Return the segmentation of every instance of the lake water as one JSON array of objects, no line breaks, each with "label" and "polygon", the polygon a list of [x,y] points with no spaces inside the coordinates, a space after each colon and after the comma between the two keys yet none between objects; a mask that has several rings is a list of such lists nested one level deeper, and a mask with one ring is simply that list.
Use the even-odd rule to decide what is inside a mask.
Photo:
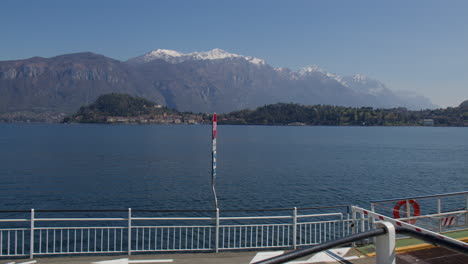
[{"label": "lake water", "polygon": [[[354,204],[368,206],[370,200],[468,190],[468,128],[401,127],[289,127],[259,126],[218,126],[218,171],[217,186],[220,208],[225,209],[305,207],[341,204]],[[212,209],[213,203],[210,187],[211,145],[211,126],[105,125],[15,124],[0,124],[0,187],[1,209],[126,209]]]}]

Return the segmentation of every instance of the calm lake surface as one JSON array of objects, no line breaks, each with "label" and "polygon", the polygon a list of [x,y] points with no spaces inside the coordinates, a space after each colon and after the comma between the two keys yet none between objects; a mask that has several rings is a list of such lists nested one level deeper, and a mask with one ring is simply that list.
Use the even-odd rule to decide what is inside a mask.
[{"label": "calm lake surface", "polygon": [[[285,127],[263,126],[218,126],[218,168],[217,189],[221,209],[276,208],[305,207],[342,204],[355,204],[369,207],[369,200],[460,191],[468,190],[468,128],[401,127]],[[1,209],[126,209],[212,209],[213,205],[210,187],[211,145],[211,126],[102,125],[16,124],[0,124],[0,187]]]}]

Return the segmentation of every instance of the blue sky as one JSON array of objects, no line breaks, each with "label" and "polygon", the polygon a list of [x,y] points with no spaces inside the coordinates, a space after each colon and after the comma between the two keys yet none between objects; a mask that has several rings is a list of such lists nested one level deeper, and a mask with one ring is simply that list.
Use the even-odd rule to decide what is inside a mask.
[{"label": "blue sky", "polygon": [[2,26],[0,41],[0,60],[22,59],[34,56],[48,57],[73,52],[90,51],[121,60],[137,56],[158,48],[171,49],[183,52],[206,51],[215,48],[220,48],[230,52],[262,58],[274,67],[288,67],[295,70],[305,66],[315,64],[340,75],[363,74],[380,80],[393,90],[407,90],[424,94],[440,106],[455,106],[468,98],[468,1],[399,1],[336,1],[332,0],[288,1],[241,1],[202,1],[116,1],[86,1],[43,0],[39,1],[3,0],[0,4],[0,22]]}]

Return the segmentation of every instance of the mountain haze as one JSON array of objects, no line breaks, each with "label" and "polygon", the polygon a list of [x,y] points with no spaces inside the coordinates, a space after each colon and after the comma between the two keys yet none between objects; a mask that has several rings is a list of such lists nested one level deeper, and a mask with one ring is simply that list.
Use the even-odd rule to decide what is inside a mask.
[{"label": "mountain haze", "polygon": [[326,71],[317,66],[310,66],[297,71],[292,71],[286,68],[273,68],[262,59],[230,53],[217,48],[207,52],[195,52],[186,54],[175,51],[159,49],[124,62],[89,52],[63,55],[51,58],[36,57],[24,60],[0,61],[0,112],[29,111],[44,110],[70,113],[77,110],[82,105],[91,103],[100,95],[113,92],[124,93],[142,97],[181,111],[206,112],[226,112],[280,102],[291,102],[303,104],[326,104],[348,106],[396,107],[406,107],[412,109],[422,109],[435,107],[427,98],[403,92],[398,94],[387,88],[383,83],[361,75],[343,77]]}]

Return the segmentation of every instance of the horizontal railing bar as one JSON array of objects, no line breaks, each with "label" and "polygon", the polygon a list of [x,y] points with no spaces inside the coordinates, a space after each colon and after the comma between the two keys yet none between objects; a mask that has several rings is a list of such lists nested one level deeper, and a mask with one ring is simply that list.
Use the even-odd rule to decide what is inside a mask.
[{"label": "horizontal railing bar", "polygon": [[[132,228],[214,228],[214,226],[206,225],[200,225],[182,226],[137,226],[133,225]],[[126,228],[128,228],[127,226]]]},{"label": "horizontal railing bar", "polygon": [[[128,209],[35,209],[35,212],[128,212]],[[29,210],[28,212],[30,212]],[[133,212],[133,209],[132,210]]]},{"label": "horizontal railing bar", "polygon": [[468,191],[463,191],[461,192],[456,192],[440,194],[431,195],[423,196],[405,197],[399,198],[385,199],[381,200],[371,201],[371,203],[387,202],[394,201],[405,200],[418,199],[431,198],[436,197],[451,196],[455,195],[468,194]]},{"label": "horizontal railing bar", "polygon": [[214,220],[217,218],[207,217],[132,217],[131,220],[162,220],[160,221],[169,220],[208,220]]},{"label": "horizontal railing bar", "polygon": [[[128,209],[35,209],[35,212],[66,212],[64,213],[73,212],[128,212]],[[216,212],[216,210],[156,210],[136,209],[132,209],[133,212],[163,212],[167,213],[176,212]],[[30,210],[0,210],[0,213],[29,213],[32,211]]]},{"label": "horizontal railing bar", "polygon": [[133,210],[132,208],[132,212],[165,212],[169,213],[176,212],[216,212],[216,210],[150,210],[142,209],[138,210],[138,209]]},{"label": "horizontal railing bar", "polygon": [[219,250],[233,250],[250,249],[262,249],[279,248],[289,248],[292,246],[290,245],[276,245],[272,246],[259,246],[235,247],[220,247]]},{"label": "horizontal railing bar", "polygon": [[[118,250],[116,251],[85,251],[67,252],[34,252],[34,255],[55,255],[74,254],[92,254],[96,253],[97,254],[102,253],[106,254],[111,253],[118,253],[129,252],[127,251]],[[18,256],[20,255],[16,255],[14,256]],[[134,252],[134,250],[131,251]]]},{"label": "horizontal railing bar", "polygon": [[234,220],[249,219],[253,220],[258,219],[290,219],[294,217],[292,216],[258,216],[254,217],[220,217],[220,220]]},{"label": "horizontal railing bar", "polygon": [[220,210],[220,212],[246,212],[263,211],[290,211],[294,209],[295,208],[270,208],[268,209],[236,209]]},{"label": "horizontal railing bar", "polygon": [[461,210],[463,211],[459,211],[447,212],[435,214],[423,215],[417,216],[405,217],[397,218],[400,220],[407,220],[418,219],[429,218],[433,218],[439,216],[451,215],[456,214],[463,214],[468,213],[468,210]]},{"label": "horizontal railing bar", "polygon": [[311,207],[297,208],[297,210],[302,210],[319,209],[336,208],[349,208],[349,205],[334,205],[332,206],[325,206],[315,207]]},{"label": "horizontal railing bar", "polygon": [[357,217],[356,218],[357,219],[346,219],[340,220],[342,219],[330,220],[319,221],[309,222],[299,222],[296,224],[310,224],[327,223],[345,222],[361,221],[365,221],[369,220],[369,218]]},{"label": "horizontal railing bar", "polygon": [[279,224],[255,224],[237,225],[221,225],[218,227],[223,228],[227,228],[244,227],[250,227],[273,226],[291,226],[294,224],[288,223],[281,223]]},{"label": "horizontal railing bar", "polygon": [[[169,252],[182,251],[179,249],[155,249],[149,250],[137,249],[139,250],[132,249],[132,252],[164,252]],[[182,250],[188,252],[193,251],[211,251],[214,249],[212,248],[190,248],[186,249],[184,249]]]},{"label": "horizontal railing bar", "polygon": [[[337,220],[328,220],[330,221],[325,221],[309,222],[299,222],[297,223],[298,225],[311,224],[329,223],[336,223],[343,222],[345,221]],[[367,220],[369,219],[356,219],[356,221]]]},{"label": "horizontal railing bar", "polygon": [[[34,221],[48,222],[53,221],[128,221],[128,218],[35,218]],[[167,220],[190,220],[194,221],[201,220],[207,221],[208,220],[216,220],[216,218],[210,217],[133,217],[130,219],[135,220],[145,221],[152,220],[162,221]],[[244,220],[267,219],[290,219],[294,216],[246,216],[244,217],[220,217],[219,220],[239,220],[246,219]],[[342,213],[331,213],[329,214],[318,214],[302,215],[298,215],[297,218],[317,217],[324,216],[342,216]],[[30,222],[30,219],[0,219],[0,222]],[[442,213],[439,215],[447,215],[466,212],[466,210],[462,211],[458,211],[452,212]],[[412,217],[415,218],[422,218],[425,216]]]},{"label": "horizontal railing bar", "polygon": [[[87,227],[35,227],[34,230],[64,230],[83,229],[126,229],[129,227],[119,226],[113,226],[93,227],[89,227],[85,226]],[[24,230],[28,230],[30,229],[26,229]]]},{"label": "horizontal railing bar", "polygon": [[[128,221],[128,218],[35,218],[34,221],[39,222],[46,222],[59,221],[63,222],[70,221]],[[132,217],[131,220],[148,221],[162,221],[187,220],[196,221],[201,220],[203,221],[216,220],[216,218],[206,217]],[[248,217],[220,217],[219,220],[253,220],[276,219],[290,219],[294,216],[262,216],[252,217],[246,216]],[[317,217],[324,216],[343,215],[340,213],[331,213],[329,214],[298,215],[297,218]],[[0,219],[0,222],[30,222],[30,219]],[[312,222],[307,222],[310,223],[326,222],[347,221],[352,221],[349,219],[335,219],[337,220],[332,220]],[[446,215],[463,213],[468,212],[465,210],[463,211],[459,211],[443,213],[438,215]],[[408,218],[399,218],[402,219],[407,219],[426,218],[431,217],[437,215],[427,215],[425,216],[420,216]]]},{"label": "horizontal railing bar", "polygon": [[[291,211],[295,209],[293,208],[272,208],[268,209],[234,209],[224,210],[220,210],[220,212],[240,212],[259,211]],[[303,210],[318,209],[337,208],[349,208],[349,205],[334,205],[332,206],[325,206],[313,207],[309,207],[297,208],[297,210]]]},{"label": "horizontal railing bar", "polygon": [[[248,216],[244,217],[220,217],[221,220],[232,220],[251,219],[251,220],[258,219],[290,219],[294,217],[292,216]],[[317,214],[301,215],[297,215],[297,218],[318,217],[323,216],[338,216],[336,215],[342,216],[342,213],[330,213],[328,214]]]},{"label": "horizontal railing bar", "polygon": [[[127,221],[129,218],[35,218],[35,221],[84,221],[88,220],[89,221],[107,221],[105,220],[114,221]],[[131,220],[214,220],[217,218],[209,217],[132,217]],[[292,216],[247,216],[243,217],[220,217],[220,220],[229,220],[250,219],[289,219],[294,217]],[[311,217],[330,216],[343,215],[340,213],[331,213],[329,214],[321,214],[299,215],[296,217],[300,218]],[[25,219],[27,221],[31,221],[26,219]]]},{"label": "horizontal railing bar", "polygon": [[327,216],[341,216],[344,214],[340,213],[329,213],[325,214],[318,214],[302,215],[297,215],[297,218],[314,217]]},{"label": "horizontal railing bar", "polygon": [[[128,221],[128,218],[35,218],[34,221]],[[134,219],[133,217],[132,219]]]}]

